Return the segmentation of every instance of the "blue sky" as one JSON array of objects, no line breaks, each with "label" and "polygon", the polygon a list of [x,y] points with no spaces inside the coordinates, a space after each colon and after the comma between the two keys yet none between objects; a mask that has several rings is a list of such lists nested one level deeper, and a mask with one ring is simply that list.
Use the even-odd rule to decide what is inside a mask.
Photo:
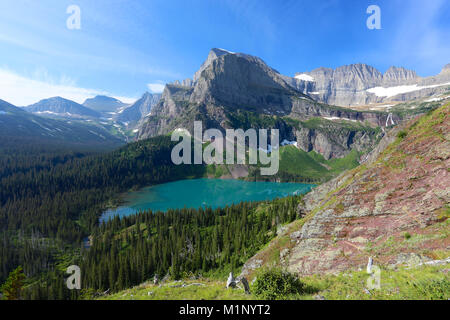
[{"label": "blue sky", "polygon": [[[58,0],[1,0],[0,5],[0,98],[18,105],[24,105],[49,96],[59,95],[81,102],[87,97],[97,94],[109,94],[129,102],[148,90],[158,91],[164,83],[192,77],[213,47],[259,56],[271,66],[284,74],[293,76],[297,72],[308,71],[321,66],[334,68],[341,65],[361,62],[372,65],[383,72],[392,64],[416,70],[421,77],[437,74],[445,64],[450,63],[450,3],[446,0],[255,0]],[[370,30],[366,27],[367,7],[373,3],[381,8],[381,30]],[[71,5],[78,5],[81,10],[81,30],[70,30],[66,27],[67,9]]]}]

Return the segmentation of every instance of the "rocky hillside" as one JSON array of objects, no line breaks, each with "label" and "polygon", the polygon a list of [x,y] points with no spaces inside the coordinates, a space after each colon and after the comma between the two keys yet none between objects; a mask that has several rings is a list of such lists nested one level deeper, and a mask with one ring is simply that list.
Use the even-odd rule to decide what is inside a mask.
[{"label": "rocky hillside", "polygon": [[246,263],[243,269],[243,275],[250,276],[254,270],[262,265],[278,264],[287,267],[290,271],[305,275],[320,273],[333,273],[350,269],[364,268],[369,257],[373,257],[376,264],[386,266],[425,263],[430,260],[449,258],[450,252],[450,244],[448,220],[450,213],[450,180],[449,176],[450,160],[450,103],[440,108],[389,132],[362,165],[317,188],[305,196],[304,201],[298,208],[298,214],[302,218],[287,226],[280,228],[278,238]]},{"label": "rocky hillside", "polygon": [[319,68],[309,72],[297,73],[294,78],[285,77],[286,81],[303,93],[309,95],[318,101],[329,104],[341,106],[353,106],[392,102],[401,102],[428,97],[434,97],[449,91],[450,85],[450,65],[446,65],[438,75],[424,78],[418,76],[414,71],[399,67],[391,67],[383,74],[375,68],[365,64],[354,64],[339,67],[335,69],[325,68]]}]

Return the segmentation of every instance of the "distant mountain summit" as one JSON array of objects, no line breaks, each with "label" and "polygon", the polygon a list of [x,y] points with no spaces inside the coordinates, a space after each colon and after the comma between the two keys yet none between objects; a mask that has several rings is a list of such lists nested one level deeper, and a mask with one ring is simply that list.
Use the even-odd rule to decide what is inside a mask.
[{"label": "distant mountain summit", "polygon": [[78,121],[57,120],[39,116],[17,107],[0,99],[0,146],[13,142],[18,143],[25,143],[29,142],[46,144],[49,143],[59,143],[64,145],[97,146],[101,148],[106,147],[120,146],[123,142],[111,134],[102,127],[95,125],[85,124]]},{"label": "distant mountain summit", "polygon": [[285,77],[286,81],[303,93],[309,95],[318,101],[329,104],[341,106],[348,106],[365,105],[374,103],[395,102],[406,101],[441,94],[447,91],[450,85],[450,73],[447,65],[440,74],[432,77],[423,78],[418,76],[415,71],[409,70],[402,67],[391,67],[383,74],[375,68],[365,64],[352,64],[333,69],[321,67],[310,72],[297,73],[294,78]]},{"label": "distant mountain summit", "polygon": [[415,71],[410,70],[400,67],[391,66],[387,71],[383,74],[382,81],[383,86],[389,86],[408,85],[415,84],[420,78]]},{"label": "distant mountain summit", "polygon": [[115,112],[119,109],[127,106],[127,104],[115,98],[107,96],[101,95],[97,95],[96,97],[92,98],[86,99],[82,106],[84,106],[95,111],[102,112]]},{"label": "distant mountain summit", "polygon": [[73,117],[92,117],[96,118],[101,116],[99,112],[95,111],[77,103],[73,101],[59,97],[55,97],[51,98],[42,100],[37,103],[28,106],[24,108],[26,111],[38,114],[54,115],[59,116],[72,118]]},{"label": "distant mountain summit", "polygon": [[140,99],[130,106],[119,111],[116,117],[116,120],[127,124],[132,126],[136,124],[143,118],[149,115],[152,109],[159,101],[161,97],[161,94],[153,94],[146,92]]}]

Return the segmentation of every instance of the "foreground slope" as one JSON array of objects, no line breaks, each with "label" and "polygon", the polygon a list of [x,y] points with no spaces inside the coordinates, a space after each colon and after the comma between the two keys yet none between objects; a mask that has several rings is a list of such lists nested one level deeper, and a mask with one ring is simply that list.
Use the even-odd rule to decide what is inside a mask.
[{"label": "foreground slope", "polygon": [[[305,286],[304,293],[280,297],[276,299],[307,300],[433,300],[446,300],[450,298],[449,282],[447,274],[450,263],[440,265],[421,266],[414,268],[400,268],[396,270],[383,270],[380,290],[368,290],[366,286],[368,276],[365,271],[359,271],[344,273],[338,275],[308,276],[301,279]],[[120,300],[246,300],[262,299],[254,293],[254,285],[250,284],[250,294],[246,294],[242,288],[232,289],[226,289],[226,281],[222,281],[207,279],[197,279],[193,280],[169,281],[165,283],[156,285],[150,282],[113,294],[96,296],[87,294],[81,297],[85,299]]]},{"label": "foreground slope", "polygon": [[243,275],[251,275],[258,266],[276,264],[285,266],[291,271],[304,275],[334,273],[345,270],[365,267],[368,257],[373,257],[376,264],[387,266],[424,263],[431,260],[448,258],[450,245],[448,221],[450,196],[450,181],[449,177],[450,159],[450,105],[446,105],[416,120],[411,121],[404,130],[397,128],[385,137],[364,164],[317,188],[304,198],[304,203],[300,204],[298,210],[304,218],[293,223],[287,227],[285,233],[281,235],[266,248],[248,261],[244,267]]}]

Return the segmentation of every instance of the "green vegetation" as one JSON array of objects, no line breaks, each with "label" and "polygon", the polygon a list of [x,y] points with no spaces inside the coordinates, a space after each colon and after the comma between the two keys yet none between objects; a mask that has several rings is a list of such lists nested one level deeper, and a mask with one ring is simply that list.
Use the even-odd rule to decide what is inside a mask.
[{"label": "green vegetation", "polygon": [[[185,299],[202,300],[249,300],[258,299],[253,295],[246,295],[243,290],[235,289],[236,290],[226,289],[226,283],[223,281],[212,280],[201,278],[203,279],[191,280],[188,279],[176,281],[169,281],[160,286],[147,283],[110,295],[99,297],[100,300],[181,300]],[[87,296],[86,299],[91,299],[93,296]]]},{"label": "green vegetation", "polygon": [[2,147],[9,152],[0,158],[0,162],[5,165],[0,168],[0,235],[2,242],[0,249],[0,282],[4,281],[9,273],[19,265],[23,265],[25,273],[30,276],[27,292],[30,296],[45,298],[69,298],[72,294],[63,289],[63,282],[56,267],[59,256],[67,254],[75,258],[86,237],[97,228],[99,215],[106,209],[106,204],[112,204],[119,199],[122,192],[154,184],[204,175],[204,166],[174,166],[170,156],[173,145],[169,137],[159,137],[127,145],[113,152],[100,154],[86,153],[70,153],[51,149],[49,153],[33,153],[26,149]]},{"label": "green vegetation", "polygon": [[403,130],[402,130],[398,133],[397,137],[401,139],[403,139],[407,136],[407,132]]},{"label": "green vegetation", "polygon": [[3,294],[5,300],[19,300],[21,297],[21,295],[25,278],[22,267],[20,266],[14,270],[10,273],[6,281],[0,288],[0,290]]},{"label": "green vegetation", "polygon": [[[251,295],[246,295],[242,289],[226,289],[226,280],[213,280],[202,278],[194,280],[186,279],[179,281],[169,281],[160,285],[155,285],[148,283],[144,283],[136,287],[108,295],[99,297],[99,299],[112,300],[182,300],[186,299],[199,300],[206,299],[210,300],[235,299],[241,300],[252,299],[308,300],[320,298],[327,300],[446,300],[450,298],[450,281],[448,275],[450,264],[438,266],[423,266],[411,268],[401,268],[397,269],[381,268],[379,289],[367,289],[367,282],[369,275],[364,271],[351,271],[334,275],[316,275],[297,278],[296,276],[278,269],[260,271],[264,278],[260,278],[250,285]],[[287,275],[281,277],[282,273]]]},{"label": "green vegetation", "polygon": [[233,128],[239,128],[245,130],[247,130],[251,128],[256,129],[269,129],[277,127],[283,123],[282,119],[276,116],[272,116],[241,110],[234,112],[228,113],[229,125]]},{"label": "green vegetation", "polygon": [[380,277],[380,289],[367,290],[367,280],[369,276],[365,271],[342,273],[338,275],[318,275],[302,278],[305,284],[313,288],[326,299],[331,300],[337,299],[352,300],[429,300],[446,300],[450,298],[450,281],[447,274],[450,264],[439,266],[424,266],[413,268],[400,268],[396,270],[382,267]]},{"label": "green vegetation", "polygon": [[306,152],[294,146],[284,146],[280,148],[280,160],[278,173],[274,176],[268,177],[260,176],[259,171],[260,165],[250,168],[248,180],[278,180],[284,182],[301,182],[318,184],[329,180],[341,173],[342,171],[352,169],[359,165],[359,159],[361,155],[358,151],[353,150],[343,158],[338,158],[327,160],[321,155],[313,151]]},{"label": "green vegetation", "polygon": [[262,270],[257,276],[253,289],[255,295],[260,298],[268,300],[283,299],[293,295],[300,295],[305,291],[304,285],[297,276],[286,271],[279,269],[269,269],[267,270]]},{"label": "green vegetation", "polygon": [[300,121],[299,124],[302,127],[310,129],[321,129],[336,133],[336,130],[343,131],[362,131],[370,133],[377,133],[381,131],[380,127],[375,128],[368,123],[362,123],[358,121],[341,120],[335,121],[330,120],[319,117],[315,117],[305,121]]},{"label": "green vegetation", "polygon": [[301,196],[293,196],[259,203],[242,203],[219,209],[180,209],[154,213],[150,211],[122,218],[116,217],[93,231],[93,244],[83,257],[80,266],[83,271],[83,286],[101,291],[109,289],[113,291],[122,290],[141,283],[157,275],[161,278],[168,274],[173,279],[183,279],[193,274],[197,276],[224,276],[231,271],[236,271],[252,256],[276,236],[278,225],[293,222],[297,216],[296,208]]},{"label": "green vegetation", "polygon": [[421,114],[429,112],[434,110],[440,107],[442,103],[438,102],[406,102],[404,103],[398,104],[393,107],[390,111],[394,114],[395,114],[403,118]]}]

